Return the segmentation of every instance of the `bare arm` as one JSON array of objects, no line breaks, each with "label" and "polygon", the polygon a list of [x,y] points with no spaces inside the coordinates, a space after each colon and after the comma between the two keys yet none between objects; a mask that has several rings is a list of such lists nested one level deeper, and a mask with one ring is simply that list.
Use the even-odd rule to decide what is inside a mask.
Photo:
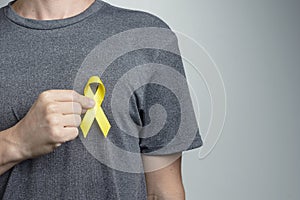
[{"label": "bare arm", "polygon": [[4,173],[17,164],[22,161],[22,159],[20,154],[18,151],[17,147],[14,143],[13,140],[13,136],[15,129],[14,127],[11,128],[0,132],[0,175],[4,174]]},{"label": "bare arm", "polygon": [[[144,156],[143,159],[144,164],[146,173],[145,172],[146,182],[147,186],[148,200],[185,200],[185,194],[181,174],[181,152],[180,154],[176,154],[165,156]],[[156,168],[161,168],[154,171],[152,169]],[[162,169],[161,166],[165,166]]]}]

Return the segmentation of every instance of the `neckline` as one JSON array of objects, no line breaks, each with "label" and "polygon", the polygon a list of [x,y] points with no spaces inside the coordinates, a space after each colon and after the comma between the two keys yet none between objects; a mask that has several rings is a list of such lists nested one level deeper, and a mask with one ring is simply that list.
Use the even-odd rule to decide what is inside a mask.
[{"label": "neckline", "polygon": [[95,0],[87,9],[77,15],[67,18],[63,19],[47,20],[40,20],[25,18],[16,13],[12,7],[13,2],[9,2],[7,6],[5,7],[4,8],[4,15],[11,21],[16,24],[30,29],[49,30],[65,27],[79,22],[83,20],[98,11],[104,6],[104,2],[101,0]]}]

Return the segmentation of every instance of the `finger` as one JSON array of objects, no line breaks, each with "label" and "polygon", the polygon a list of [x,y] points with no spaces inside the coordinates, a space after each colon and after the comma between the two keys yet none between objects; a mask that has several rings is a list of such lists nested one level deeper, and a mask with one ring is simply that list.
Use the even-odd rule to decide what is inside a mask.
[{"label": "finger", "polygon": [[42,92],[39,97],[40,98],[45,101],[50,101],[48,100],[63,102],[76,102],[81,104],[81,106],[87,109],[92,108],[95,104],[94,100],[90,98],[84,96],[80,94],[73,90],[48,90],[43,92]]},{"label": "finger", "polygon": [[61,113],[65,115],[70,114],[78,114],[78,115],[82,114],[82,108],[81,104],[80,104],[76,102],[57,102],[59,103],[55,103],[57,104],[57,108]]},{"label": "finger", "polygon": [[75,99],[76,99],[79,94],[76,91],[72,90],[48,90],[46,91],[45,91],[40,94],[40,98],[44,99],[48,99],[54,101],[71,102]]},{"label": "finger", "polygon": [[80,103],[83,109],[89,109],[94,107],[95,103],[96,102],[92,99],[82,95],[78,95],[76,101],[76,102]]},{"label": "finger", "polygon": [[62,121],[63,126],[66,127],[78,127],[81,123],[81,119],[80,115],[73,114],[69,114],[67,115],[62,115],[61,119]]},{"label": "finger", "polygon": [[62,145],[62,143],[59,143],[55,144],[55,147],[57,148]]},{"label": "finger", "polygon": [[74,127],[66,127],[64,128],[63,129],[63,130],[61,134],[62,134],[62,140],[60,142],[62,143],[73,140],[78,136],[79,132],[78,128]]}]

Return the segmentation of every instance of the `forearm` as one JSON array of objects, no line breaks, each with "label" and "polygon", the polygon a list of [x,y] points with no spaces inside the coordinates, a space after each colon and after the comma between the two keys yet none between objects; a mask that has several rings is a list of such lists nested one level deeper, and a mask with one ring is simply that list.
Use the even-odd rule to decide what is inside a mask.
[{"label": "forearm", "polygon": [[176,184],[172,183],[163,186],[158,183],[157,186],[159,187],[155,187],[147,188],[147,200],[185,200],[185,194],[184,187],[182,183],[183,182],[177,182]]},{"label": "forearm", "polygon": [[148,193],[147,198],[147,200],[185,200],[185,193],[183,192],[176,192],[171,194],[163,193],[155,192],[157,193]]},{"label": "forearm", "polygon": [[176,154],[169,155],[163,156],[143,156],[144,169],[149,172],[145,173],[147,188],[147,196],[148,200],[185,200],[185,193],[181,175],[181,152]]},{"label": "forearm", "polygon": [[17,146],[14,142],[13,138],[15,133],[15,128],[13,127],[6,130],[0,132],[0,175],[4,174],[7,171],[17,164],[22,161],[22,159],[17,147]]}]

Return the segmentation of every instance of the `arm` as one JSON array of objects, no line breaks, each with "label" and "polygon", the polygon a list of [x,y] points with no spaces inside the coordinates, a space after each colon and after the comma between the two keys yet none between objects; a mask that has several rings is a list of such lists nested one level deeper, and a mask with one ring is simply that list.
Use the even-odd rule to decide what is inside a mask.
[{"label": "arm", "polygon": [[143,160],[144,166],[146,172],[145,174],[147,187],[148,199],[151,200],[185,200],[185,194],[181,174],[181,153],[179,154],[175,154],[163,156],[143,156]]},{"label": "arm", "polygon": [[17,164],[22,161],[21,156],[17,148],[12,139],[15,129],[14,127],[11,128],[0,132],[0,175],[1,175]]},{"label": "arm", "polygon": [[63,143],[75,139],[78,135],[78,127],[81,122],[80,114],[84,113],[87,109],[94,107],[94,101],[71,90],[49,90],[40,94],[38,98],[28,112],[25,117],[14,126],[6,130],[0,132],[0,176],[21,161],[40,156],[51,152]]}]

